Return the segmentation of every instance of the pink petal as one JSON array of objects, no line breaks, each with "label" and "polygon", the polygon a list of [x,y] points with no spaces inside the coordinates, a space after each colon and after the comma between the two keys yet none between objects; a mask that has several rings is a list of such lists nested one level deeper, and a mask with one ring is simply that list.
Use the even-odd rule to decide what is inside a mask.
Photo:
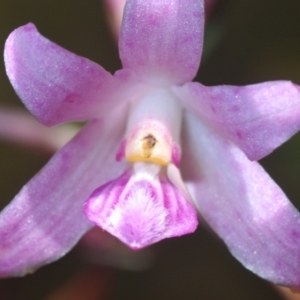
[{"label": "pink petal", "polygon": [[53,125],[67,121],[84,120],[107,113],[117,102],[124,98],[124,92],[123,85],[131,80],[131,72],[125,70],[118,72],[116,77],[114,77],[97,64],[85,58],[76,55],[62,48],[40,35],[33,24],[28,24],[17,29],[11,33],[6,42],[4,54],[7,74],[15,90],[25,105],[32,114],[36,116],[38,120],[46,125]]},{"label": "pink petal", "polygon": [[158,180],[151,178],[147,175],[139,174],[136,178],[132,177],[132,172],[129,170],[120,177],[102,186],[95,191],[87,201],[85,205],[85,212],[89,220],[118,238],[123,242],[133,249],[140,249],[166,238],[177,236],[193,232],[197,226],[197,215],[193,207],[183,196],[180,191],[165,178]]},{"label": "pink petal", "polygon": [[300,287],[300,215],[280,189],[257,162],[252,162],[247,159],[243,152],[232,143],[226,140],[213,130],[209,128],[190,114],[187,118],[184,143],[185,147],[182,160],[184,178],[189,182],[188,186],[196,205],[207,222],[224,241],[234,256],[248,269],[266,279],[278,284]]},{"label": "pink petal", "polygon": [[[114,114],[103,120],[95,120],[89,123],[76,137],[57,153],[43,169],[27,184],[23,188],[11,203],[0,213],[0,276],[24,275],[33,271],[40,266],[60,258],[74,246],[82,235],[92,226],[83,213],[83,203],[96,187],[117,176],[124,171],[124,164],[115,162],[115,154],[119,141],[122,137],[124,124],[124,118]],[[108,123],[112,119],[121,121]]]},{"label": "pink petal", "polygon": [[179,84],[189,81],[195,76],[198,69],[202,49],[204,25],[204,6],[202,0],[175,0],[171,1],[167,0],[128,0],[125,8],[119,43],[121,59],[125,68],[131,68],[138,72],[139,76],[150,77],[154,80],[167,81]]},{"label": "pink petal", "polygon": [[222,86],[206,87],[198,83],[190,83],[181,88],[177,88],[178,95],[182,98],[184,103],[200,118],[207,121],[211,125],[241,148],[250,160],[258,160],[267,155],[287,140],[300,129],[300,88],[296,85],[287,81],[274,81],[240,87],[234,86]]}]

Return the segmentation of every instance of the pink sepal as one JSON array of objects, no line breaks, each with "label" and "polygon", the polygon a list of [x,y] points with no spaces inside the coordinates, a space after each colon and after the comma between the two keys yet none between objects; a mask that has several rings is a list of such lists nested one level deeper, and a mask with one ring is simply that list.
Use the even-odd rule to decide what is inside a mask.
[{"label": "pink sepal", "polygon": [[223,240],[233,255],[248,269],[260,276],[276,284],[296,287],[300,287],[300,214],[276,184],[257,162],[251,162],[239,148],[192,115],[186,113],[183,137],[184,146],[183,159],[186,163],[181,168],[187,186],[196,206],[203,217],[211,227]]},{"label": "pink sepal", "polygon": [[202,49],[204,28],[204,5],[203,0],[175,0],[171,1],[167,0],[131,0],[126,2],[120,35],[119,44],[120,57],[125,68],[133,69],[137,73],[139,78],[145,78],[149,83],[150,77],[156,81],[178,84],[182,84],[193,79],[197,72],[199,66]]},{"label": "pink sepal", "polygon": [[273,81],[243,86],[219,86],[207,87],[195,82],[188,83],[181,87],[174,87],[175,94],[182,100],[183,105],[187,106],[189,110],[218,131],[224,136],[236,144],[247,156],[251,160],[259,160],[267,155],[286,141],[300,129],[300,87],[288,81]]},{"label": "pink sepal", "polygon": [[129,99],[131,92],[135,87],[135,77],[132,71],[123,69],[119,71],[113,76],[102,67],[86,58],[76,55],[54,43],[41,35],[33,24],[29,23],[14,30],[5,42],[4,58],[6,71],[10,81],[16,92],[29,111],[44,125],[51,126],[66,122],[88,120],[107,115],[118,105]]},{"label": "pink sepal", "polygon": [[140,249],[166,238],[172,237],[194,232],[198,224],[196,211],[189,201],[186,200],[178,189],[166,178],[155,179],[146,173],[133,173],[132,170],[128,170],[118,178],[98,188],[85,203],[85,208],[84,212],[89,220],[118,238],[132,249]]}]

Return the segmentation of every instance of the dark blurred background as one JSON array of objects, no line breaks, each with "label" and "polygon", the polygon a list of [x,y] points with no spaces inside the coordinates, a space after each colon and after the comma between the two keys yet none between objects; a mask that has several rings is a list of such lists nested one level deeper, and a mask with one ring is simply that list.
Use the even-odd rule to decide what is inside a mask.
[{"label": "dark blurred background", "polygon": [[[82,257],[82,247],[75,249],[64,258],[24,278],[4,279],[0,281],[0,300],[71,299],[110,299],[115,300],[130,299],[219,300],[223,299],[268,300],[283,299],[270,284],[249,272],[231,256],[222,242],[204,227],[200,226],[196,233],[188,236],[164,241],[151,247],[143,254],[135,256],[115,242],[116,249],[103,249],[103,257],[99,259],[97,266],[93,266]],[[219,2],[206,23],[205,49],[201,66],[196,80],[208,85],[226,84],[241,85],[277,79],[288,79],[300,84],[300,0],[224,0]],[[104,11],[103,0],[39,0],[0,0],[0,48],[4,46],[5,39],[13,29],[29,22],[34,22],[42,34],[64,47],[74,52],[97,62],[113,73],[121,67],[116,44],[108,26]],[[27,181],[46,163],[50,156],[41,151],[33,149],[25,149],[15,144],[0,141],[0,208],[4,207]],[[296,206],[300,209],[300,135],[298,134],[261,162],[274,179],[282,188]],[[0,65],[0,105],[23,107],[11,87],[5,73],[2,59]],[[74,286],[80,287],[81,283],[86,290],[85,297],[74,291]],[[88,294],[93,290],[103,289],[105,293]],[[133,263],[126,264],[128,256]],[[73,291],[73,296],[68,296],[68,291]]]}]

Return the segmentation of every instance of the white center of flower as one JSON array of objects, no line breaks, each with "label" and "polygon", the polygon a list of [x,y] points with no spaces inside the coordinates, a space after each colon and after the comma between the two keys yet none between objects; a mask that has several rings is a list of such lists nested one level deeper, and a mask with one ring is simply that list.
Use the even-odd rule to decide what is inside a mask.
[{"label": "white center of flower", "polygon": [[127,161],[132,162],[142,161],[156,163],[162,165],[167,165],[171,162],[172,158],[172,141],[168,132],[164,126],[159,121],[153,120],[148,119],[145,123],[138,127],[132,132],[128,138],[126,145],[125,152],[125,157]]},{"label": "white center of flower", "polygon": [[180,135],[182,113],[182,109],[179,103],[171,93],[166,89],[156,89],[148,93],[132,104],[130,115],[127,128],[127,136],[125,150],[125,157],[128,162],[136,162],[141,161],[154,163],[165,166],[172,162],[173,148],[178,146]]}]

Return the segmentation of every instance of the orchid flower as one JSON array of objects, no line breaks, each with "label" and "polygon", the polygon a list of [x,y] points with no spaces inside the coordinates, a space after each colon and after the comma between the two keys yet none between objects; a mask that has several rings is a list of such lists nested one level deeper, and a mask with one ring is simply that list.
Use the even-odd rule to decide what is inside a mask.
[{"label": "orchid flower", "polygon": [[5,59],[7,74],[14,88],[27,108],[41,123],[50,126],[65,122],[88,120],[87,124],[68,144],[58,151],[43,169],[26,185],[0,215],[0,276],[22,275],[34,271],[37,267],[55,260],[67,253],[87,231],[95,224],[118,238],[133,249],[139,249],[163,239],[193,232],[197,225],[196,209],[226,244],[233,255],[248,269],[273,283],[300,287],[300,215],[281,190],[256,161],[267,155],[284,142],[300,129],[300,88],[289,81],[268,82],[241,87],[233,86],[221,86],[207,87],[191,81],[196,74],[200,61],[203,39],[204,9],[202,0],[128,0],[125,7],[119,43],[120,55],[124,68],[112,75],[95,63],[65,50],[41,36],[31,23],[13,31],[5,44]]}]

